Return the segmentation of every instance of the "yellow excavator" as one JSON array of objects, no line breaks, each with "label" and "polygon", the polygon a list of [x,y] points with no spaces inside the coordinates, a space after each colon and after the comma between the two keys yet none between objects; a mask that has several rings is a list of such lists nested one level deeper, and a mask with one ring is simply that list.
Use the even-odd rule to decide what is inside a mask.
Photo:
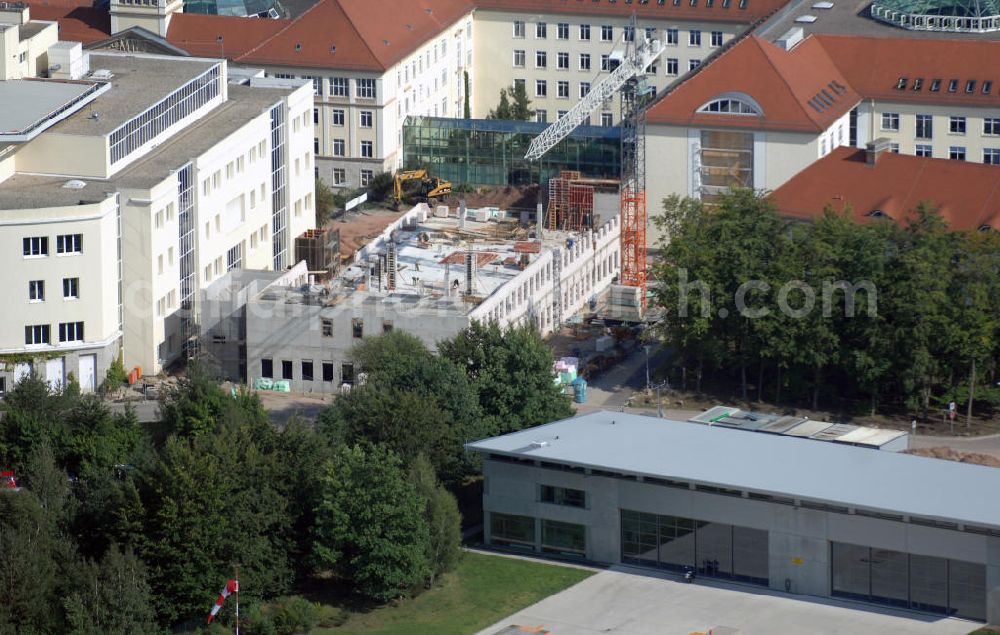
[{"label": "yellow excavator", "polygon": [[452,191],[452,184],[438,177],[429,176],[425,169],[402,171],[397,172],[394,178],[394,185],[393,200],[394,208],[398,209],[402,201],[404,183],[416,180],[420,180],[420,188],[417,194],[418,202],[426,202],[430,204],[435,204],[438,197],[449,195]]}]

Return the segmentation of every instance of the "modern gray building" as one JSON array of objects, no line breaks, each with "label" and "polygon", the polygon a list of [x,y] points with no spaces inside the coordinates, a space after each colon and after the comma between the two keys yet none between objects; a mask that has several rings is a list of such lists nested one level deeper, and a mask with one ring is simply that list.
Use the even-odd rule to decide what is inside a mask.
[{"label": "modern gray building", "polygon": [[896,607],[1000,623],[1000,469],[789,436],[745,432],[730,428],[613,412],[597,412],[466,445],[483,456],[485,535],[487,544],[611,564],[623,563],[681,571],[690,566],[704,576],[723,578],[803,595],[844,597]]}]

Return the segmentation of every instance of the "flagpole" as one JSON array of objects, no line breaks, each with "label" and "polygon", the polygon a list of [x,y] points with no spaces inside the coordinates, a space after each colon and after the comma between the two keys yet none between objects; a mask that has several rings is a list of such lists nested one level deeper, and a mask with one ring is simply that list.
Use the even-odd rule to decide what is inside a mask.
[{"label": "flagpole", "polygon": [[235,576],[236,582],[235,599],[236,603],[235,618],[236,622],[235,635],[239,635],[240,630],[239,611],[239,565],[238,562],[235,566]]}]

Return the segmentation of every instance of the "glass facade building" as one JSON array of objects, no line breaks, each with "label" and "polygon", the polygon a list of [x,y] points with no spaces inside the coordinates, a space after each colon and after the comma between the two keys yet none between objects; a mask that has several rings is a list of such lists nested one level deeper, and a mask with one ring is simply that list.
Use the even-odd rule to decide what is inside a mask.
[{"label": "glass facade building", "polygon": [[432,174],[458,185],[526,185],[546,182],[563,170],[580,171],[585,177],[616,179],[620,177],[620,131],[618,127],[580,126],[538,161],[529,161],[524,158],[531,141],[547,127],[547,123],[497,120],[436,118],[430,117],[407,117],[403,129],[403,161],[405,169],[426,169]]}]

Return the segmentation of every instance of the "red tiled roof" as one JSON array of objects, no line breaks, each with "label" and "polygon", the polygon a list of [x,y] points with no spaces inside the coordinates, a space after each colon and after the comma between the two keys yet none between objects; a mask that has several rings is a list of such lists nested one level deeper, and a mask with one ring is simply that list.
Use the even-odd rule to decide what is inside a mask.
[{"label": "red tiled roof", "polygon": [[279,32],[289,24],[289,20],[255,19],[238,17],[180,13],[175,15],[171,19],[166,39],[175,46],[179,47],[196,56],[237,58]]},{"label": "red tiled roof", "polygon": [[474,0],[477,7],[483,10],[492,10],[523,14],[560,13],[579,15],[628,17],[634,12],[638,20],[653,19],[715,21],[750,23],[769,15],[786,4],[789,0],[748,0],[741,9],[740,0],[697,0],[693,3],[689,0],[674,0],[639,2],[616,2],[612,0]]},{"label": "red tiled roof", "polygon": [[[808,39],[818,39],[831,58],[853,87],[864,97],[896,102],[913,102],[1000,107],[1000,40],[948,40],[917,38],[885,38],[838,35],[817,35]],[[940,90],[933,92],[929,89],[934,79],[941,80]],[[948,84],[953,79],[957,80],[957,91],[948,93]],[[988,95],[982,92],[984,80],[993,82]],[[966,93],[966,83],[971,80],[975,81],[972,93]],[[914,90],[914,79],[922,79],[919,90]],[[901,79],[905,80],[904,89],[900,90],[896,88]]]},{"label": "red tiled roof", "polygon": [[[758,37],[751,36],[740,41],[670,92],[648,110],[648,123],[700,126],[710,126],[821,132],[856,105],[860,98],[834,64],[817,39],[809,38],[788,52]],[[695,112],[704,104],[728,93],[744,93],[760,104],[763,116],[754,116]]]},{"label": "red tiled roof", "polygon": [[194,15],[174,17],[167,35],[168,42],[197,54],[219,55],[217,39],[222,38],[226,56],[237,62],[255,64],[270,64],[311,68],[329,68],[382,71],[404,58],[473,9],[470,0],[321,0],[294,20],[249,20],[242,18]]},{"label": "red tiled roof", "polygon": [[807,220],[820,217],[828,204],[837,212],[851,208],[853,220],[862,223],[871,222],[876,211],[896,221],[904,220],[922,201],[930,201],[953,230],[975,230],[987,225],[1000,231],[1000,166],[945,159],[936,159],[884,152],[878,158],[874,165],[866,164],[866,151],[848,147],[839,147],[823,158],[811,164],[772,193],[771,198],[783,215]]},{"label": "red tiled roof", "polygon": [[30,3],[30,19],[42,21],[54,21],[58,23],[60,40],[81,42],[85,44],[105,39],[110,35],[110,15],[106,9],[100,9],[89,6],[83,6],[78,2],[58,2],[41,4]]}]

